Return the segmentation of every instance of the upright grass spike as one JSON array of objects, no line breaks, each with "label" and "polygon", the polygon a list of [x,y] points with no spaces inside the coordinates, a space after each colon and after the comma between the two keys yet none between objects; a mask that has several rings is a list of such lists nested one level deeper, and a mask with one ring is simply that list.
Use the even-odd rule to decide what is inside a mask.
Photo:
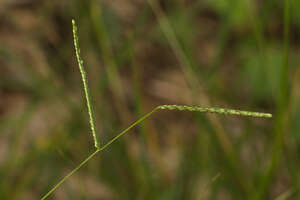
[{"label": "upright grass spike", "polygon": [[76,172],[82,167],[91,159],[97,154],[107,148],[125,134],[131,129],[139,124],[149,117],[157,111],[162,110],[172,110],[196,112],[210,113],[214,113],[228,115],[238,115],[243,116],[256,117],[271,118],[273,114],[247,111],[229,109],[221,108],[209,108],[196,106],[174,105],[162,105],[158,106],[140,118],[135,122],[125,129],[104,145],[101,147],[98,146],[98,141],[96,135],[93,115],[87,83],[86,74],[83,67],[83,61],[81,60],[77,34],[77,28],[74,20],[72,20],[73,28],[74,40],[74,44],[76,52],[76,56],[78,61],[80,70],[82,77],[87,103],[90,120],[90,124],[92,131],[93,137],[95,144],[96,150],[91,154],[76,167],[64,177],[40,199],[43,200],[50,196],[55,190]]},{"label": "upright grass spike", "polygon": [[87,104],[88,109],[89,119],[91,129],[94,142],[94,146],[98,149],[100,148],[96,132],[96,130],[94,118],[93,109],[90,98],[90,93],[89,91],[87,78],[85,70],[83,65],[83,61],[81,58],[79,45],[78,38],[77,27],[74,19],[73,18],[72,23],[73,30],[74,44],[75,50],[78,63],[82,79],[83,83],[84,90]]}]

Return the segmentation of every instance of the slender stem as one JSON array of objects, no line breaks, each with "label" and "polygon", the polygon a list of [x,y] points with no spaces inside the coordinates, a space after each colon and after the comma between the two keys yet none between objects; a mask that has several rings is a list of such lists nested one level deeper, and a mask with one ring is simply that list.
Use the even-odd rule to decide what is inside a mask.
[{"label": "slender stem", "polygon": [[46,194],[40,199],[43,200],[47,198],[49,196],[62,184],[76,172],[83,166],[99,152],[102,150],[98,149],[90,155],[75,168],[68,174],[63,178]]},{"label": "slender stem", "polygon": [[119,138],[126,133],[135,126],[142,122],[160,108],[158,107],[157,107],[139,119],[127,128],[112,139],[102,147],[97,149],[96,151],[89,156],[83,161],[74,169],[57,183],[50,191],[41,198],[41,200],[43,200],[47,198],[49,196],[62,184],[84,165],[98,153],[103,150],[107,148],[109,146]]},{"label": "slender stem", "polygon": [[150,112],[145,115],[139,119],[127,128],[116,136],[102,147],[101,146],[100,150],[104,150],[105,149],[109,146],[119,138],[135,126],[142,122],[143,121],[151,115],[156,111],[161,108],[157,107]]},{"label": "slender stem", "polygon": [[283,57],[283,61],[281,70],[280,85],[279,91],[277,99],[277,104],[276,117],[274,120],[274,139],[272,149],[272,153],[270,162],[268,167],[264,173],[264,175],[257,190],[254,194],[253,200],[260,200],[265,199],[266,194],[274,176],[275,171],[278,164],[278,162],[281,157],[282,150],[284,142],[284,133],[289,131],[285,131],[285,119],[289,102],[289,83],[288,79],[289,61],[289,46],[290,16],[290,0],[284,0],[283,9],[284,38],[283,45],[282,53]]}]

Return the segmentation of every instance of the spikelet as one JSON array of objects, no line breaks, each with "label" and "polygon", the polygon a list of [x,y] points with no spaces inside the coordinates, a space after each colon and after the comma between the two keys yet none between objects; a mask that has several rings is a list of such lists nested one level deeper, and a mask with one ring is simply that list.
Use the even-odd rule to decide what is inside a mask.
[{"label": "spikelet", "polygon": [[72,20],[73,31],[74,43],[75,51],[78,64],[82,79],[84,91],[85,92],[86,102],[88,110],[90,126],[92,133],[94,144],[94,146],[98,149],[100,148],[98,140],[96,133],[95,120],[94,121],[93,107],[92,107],[90,94],[88,86],[86,72],[83,65],[83,61],[81,58],[79,45],[78,38],[77,27],[75,21],[76,20]]},{"label": "spikelet", "polygon": [[238,115],[243,116],[256,117],[271,118],[272,116],[272,114],[266,113],[255,112],[239,110],[231,109],[220,108],[214,107],[209,108],[207,107],[194,106],[178,105],[162,105],[157,108],[160,109],[172,110],[187,111],[197,112],[210,113],[214,113],[226,115]]}]

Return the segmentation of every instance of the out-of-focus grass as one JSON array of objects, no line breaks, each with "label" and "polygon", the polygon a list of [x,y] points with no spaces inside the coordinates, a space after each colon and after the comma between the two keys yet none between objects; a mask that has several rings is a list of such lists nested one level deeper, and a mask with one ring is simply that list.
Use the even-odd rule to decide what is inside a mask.
[{"label": "out-of-focus grass", "polygon": [[[299,43],[299,1],[290,1],[290,16],[289,51],[284,50],[285,32],[288,21],[283,20],[286,1],[225,1],[221,0],[207,1],[161,1],[158,5],[172,32],[166,33],[155,10],[145,1],[116,0],[112,1],[49,1],[45,2],[4,0],[0,4],[0,176],[0,199],[38,199],[92,150],[92,139],[87,136],[88,125],[80,84],[73,52],[70,19],[75,18],[80,26],[82,52],[89,76],[89,81],[94,99],[97,125],[105,143],[117,132],[158,104],[200,104],[206,106],[210,104],[226,107],[234,107],[275,113],[275,121],[250,119],[245,121],[235,117],[214,119],[210,116],[161,113],[119,141],[74,176],[53,195],[55,199],[248,199],[274,199],[293,190],[288,199],[299,199],[299,107]],[[280,138],[280,145],[274,145],[275,137]],[[179,43],[175,45],[168,37],[174,37]],[[277,151],[281,151],[275,161],[271,161]],[[269,175],[270,161],[275,163]],[[279,96],[285,100],[278,104]],[[220,177],[211,183],[216,174]],[[288,69],[283,73],[282,66]],[[190,71],[188,76],[184,71]]]}]

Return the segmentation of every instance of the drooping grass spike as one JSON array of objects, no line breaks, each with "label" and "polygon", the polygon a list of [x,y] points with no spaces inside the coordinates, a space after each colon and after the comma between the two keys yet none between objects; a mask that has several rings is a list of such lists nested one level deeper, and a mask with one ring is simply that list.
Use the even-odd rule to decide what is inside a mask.
[{"label": "drooping grass spike", "polygon": [[94,120],[93,107],[91,103],[90,92],[89,93],[88,83],[87,79],[86,72],[83,65],[83,61],[81,58],[79,44],[78,37],[77,28],[74,18],[72,21],[73,30],[74,44],[77,59],[81,75],[83,83],[84,90],[85,94],[88,111],[89,117],[90,127],[91,129],[94,142],[94,146],[98,149],[100,148],[96,132],[95,122]]},{"label": "drooping grass spike", "polygon": [[186,111],[190,111],[208,113],[214,113],[226,115],[238,115],[243,116],[256,117],[271,118],[273,114],[257,112],[245,111],[241,110],[229,109],[213,107],[210,108],[206,107],[195,106],[177,105],[162,105],[157,107],[160,109],[175,110]]}]

